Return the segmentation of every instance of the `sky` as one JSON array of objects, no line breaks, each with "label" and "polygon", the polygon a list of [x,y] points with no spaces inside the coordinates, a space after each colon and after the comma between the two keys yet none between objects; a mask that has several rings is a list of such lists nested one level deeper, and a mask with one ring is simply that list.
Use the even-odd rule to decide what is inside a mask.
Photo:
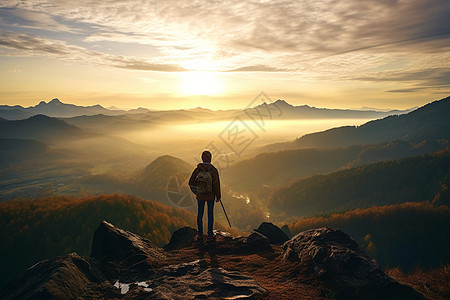
[{"label": "sky", "polygon": [[0,104],[31,106],[57,97],[64,103],[83,105],[101,104],[105,107],[167,109],[202,107],[213,109],[245,108],[262,90],[271,100],[282,99],[294,105],[306,104],[317,107],[348,108],[374,107],[405,109],[450,96],[450,0],[325,0],[273,1],[213,0],[209,1],[81,0],[1,0],[0,5]]}]

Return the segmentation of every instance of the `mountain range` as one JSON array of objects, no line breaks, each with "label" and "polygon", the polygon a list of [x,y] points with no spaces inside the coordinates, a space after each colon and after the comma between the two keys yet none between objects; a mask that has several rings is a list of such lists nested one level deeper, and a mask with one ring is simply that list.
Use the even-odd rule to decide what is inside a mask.
[{"label": "mountain range", "polygon": [[434,152],[444,149],[450,145],[450,123],[448,117],[450,113],[450,97],[437,101],[435,101],[407,114],[388,117],[370,122],[358,127],[340,127],[321,132],[306,135],[292,142],[268,145],[259,149],[260,153],[252,158],[243,160],[225,170],[223,176],[231,186],[240,191],[257,189],[262,186],[274,186],[282,184],[286,185],[293,180],[319,174],[324,174],[377,162]]},{"label": "mountain range", "polygon": [[19,105],[12,106],[4,105],[0,105],[0,117],[11,120],[28,118],[34,115],[41,114],[53,117],[70,117],[84,115],[94,115],[98,114],[113,115],[118,115],[128,113],[144,113],[148,111],[148,109],[140,108],[127,111],[116,109],[106,109],[100,105],[86,106],[78,106],[78,105],[62,103],[59,99],[56,98],[48,102],[42,101],[38,105],[27,107],[23,107]]},{"label": "mountain range", "polygon": [[450,139],[450,124],[449,120],[450,108],[450,97],[432,102],[418,109],[403,115],[395,115],[372,121],[360,126],[348,126],[330,129],[323,132],[314,133],[305,135],[295,141],[296,146],[301,147],[338,147],[385,142],[401,139],[402,140],[413,142],[419,142],[425,139],[432,139],[441,138]]},{"label": "mountain range", "polygon": [[389,111],[371,110],[345,109],[338,109],[318,108],[305,105],[295,106],[290,104],[284,100],[279,99],[274,102],[260,104],[255,107],[245,109],[244,112],[250,117],[259,118],[263,117],[273,119],[319,119],[334,118],[338,119],[365,118],[380,118],[391,115],[397,115],[407,113],[415,109],[416,107],[405,110],[387,110]]},{"label": "mountain range", "polygon": [[169,117],[177,119],[184,116],[195,119],[218,119],[234,117],[238,115],[244,118],[259,118],[263,116],[273,119],[311,119],[334,118],[380,118],[390,115],[407,113],[413,109],[403,110],[392,110],[388,111],[366,110],[332,109],[311,107],[307,105],[297,106],[292,105],[283,100],[278,100],[271,103],[265,103],[249,108],[241,110],[223,110],[215,111],[198,107],[194,109],[184,109],[169,111],[155,111],[144,108],[140,108],[128,110],[112,109],[107,109],[100,105],[84,106],[64,103],[56,98],[48,102],[42,101],[35,106],[25,107],[18,105],[12,106],[4,105],[0,105],[0,117],[9,120],[14,120],[25,119],[37,114],[42,114],[53,117],[64,118],[70,118],[80,116],[87,116],[104,115],[108,116],[131,115],[146,115],[155,118],[160,118],[169,119]]}]

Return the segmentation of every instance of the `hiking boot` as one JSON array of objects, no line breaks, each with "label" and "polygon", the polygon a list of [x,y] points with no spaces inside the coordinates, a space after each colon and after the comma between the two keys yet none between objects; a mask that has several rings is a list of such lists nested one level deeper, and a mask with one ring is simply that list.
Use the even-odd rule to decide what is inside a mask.
[{"label": "hiking boot", "polygon": [[208,235],[207,237],[207,241],[210,242],[216,241],[215,240],[215,235]]},{"label": "hiking boot", "polygon": [[203,240],[203,234],[202,233],[198,233],[197,236],[197,240]]}]

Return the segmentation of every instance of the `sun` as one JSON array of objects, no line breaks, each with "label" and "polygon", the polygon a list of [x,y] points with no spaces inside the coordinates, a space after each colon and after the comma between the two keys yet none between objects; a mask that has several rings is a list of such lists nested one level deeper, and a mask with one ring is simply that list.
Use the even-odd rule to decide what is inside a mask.
[{"label": "sun", "polygon": [[222,92],[222,83],[218,76],[221,72],[217,72],[217,65],[212,59],[197,58],[199,59],[191,59],[180,64],[181,66],[189,71],[179,73],[180,75],[180,93],[184,95],[216,95]]},{"label": "sun", "polygon": [[188,71],[180,74],[181,76],[181,81],[180,92],[185,95],[215,95],[220,93],[222,89],[221,81],[217,77],[217,72],[211,71]]}]

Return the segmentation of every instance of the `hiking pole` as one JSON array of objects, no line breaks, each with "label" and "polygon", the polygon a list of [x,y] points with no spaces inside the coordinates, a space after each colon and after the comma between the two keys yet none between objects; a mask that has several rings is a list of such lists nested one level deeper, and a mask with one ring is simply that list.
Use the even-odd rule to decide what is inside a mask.
[{"label": "hiking pole", "polygon": [[222,207],[227,220],[230,227],[231,227],[231,224],[228,217],[224,207],[221,198],[220,201]]}]

